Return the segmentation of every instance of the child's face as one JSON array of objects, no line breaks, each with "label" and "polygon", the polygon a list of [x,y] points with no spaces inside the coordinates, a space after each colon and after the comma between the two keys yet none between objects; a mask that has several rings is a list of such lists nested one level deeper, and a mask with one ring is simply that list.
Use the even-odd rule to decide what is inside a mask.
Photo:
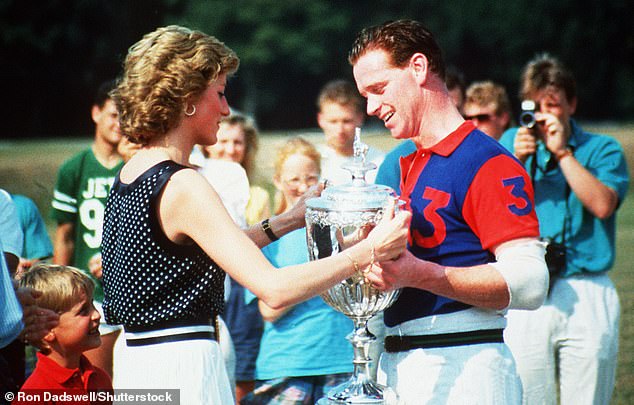
[{"label": "child's face", "polygon": [[60,314],[59,323],[52,331],[54,333],[56,342],[65,352],[71,352],[79,353],[101,346],[101,341],[99,331],[100,315],[94,306],[91,299],[89,299],[84,295],[80,301],[69,310]]},{"label": "child's face", "polygon": [[296,153],[288,157],[282,165],[279,175],[274,180],[276,186],[282,193],[289,207],[293,206],[308,189],[319,181],[320,174],[320,170],[316,162],[310,158],[302,154]]}]

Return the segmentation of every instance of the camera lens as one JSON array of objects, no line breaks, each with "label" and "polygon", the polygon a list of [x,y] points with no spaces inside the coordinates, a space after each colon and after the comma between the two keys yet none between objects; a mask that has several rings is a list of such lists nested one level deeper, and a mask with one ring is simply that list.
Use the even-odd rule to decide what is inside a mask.
[{"label": "camera lens", "polygon": [[521,126],[528,128],[533,128],[536,122],[535,119],[534,113],[531,111],[523,111],[520,116],[519,121]]},{"label": "camera lens", "polygon": [[535,117],[536,103],[532,100],[524,100],[521,104],[521,109],[522,111],[519,118],[519,122],[521,126],[528,128],[533,128],[536,122]]}]

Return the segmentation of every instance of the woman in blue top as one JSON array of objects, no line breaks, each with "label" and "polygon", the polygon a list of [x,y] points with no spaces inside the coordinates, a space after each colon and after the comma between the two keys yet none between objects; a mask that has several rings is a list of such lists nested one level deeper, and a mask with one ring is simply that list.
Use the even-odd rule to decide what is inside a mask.
[{"label": "woman in blue top", "polygon": [[[275,309],[260,301],[258,306],[266,322],[256,366],[256,389],[242,400],[240,404],[313,404],[333,387],[349,379],[352,369],[352,348],[345,338],[346,334],[353,329],[352,321],[326,304],[319,296],[297,304]],[[278,152],[275,164],[274,184],[278,190],[276,214],[280,214],[292,207],[311,185],[316,184],[320,176],[320,154],[312,144],[301,138],[292,138]],[[263,248],[263,252],[276,268],[309,262],[305,229],[298,229]],[[255,299],[254,295],[247,293],[247,300]]]}]

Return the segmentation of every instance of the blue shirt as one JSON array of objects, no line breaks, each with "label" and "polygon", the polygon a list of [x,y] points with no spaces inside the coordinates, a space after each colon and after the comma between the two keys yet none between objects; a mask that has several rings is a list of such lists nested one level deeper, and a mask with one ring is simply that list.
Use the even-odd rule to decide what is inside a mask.
[{"label": "blue shirt", "polygon": [[5,260],[3,252],[2,242],[0,240],[0,348],[3,348],[17,338],[23,327],[22,320],[22,310],[17,298]]},{"label": "blue shirt", "polygon": [[[536,209],[539,220],[541,236],[550,238],[559,243],[563,242],[564,220],[567,216],[565,233],[566,257],[566,270],[560,275],[568,276],[585,272],[601,272],[609,270],[613,265],[615,258],[615,235],[616,213],[603,220],[592,215],[583,205],[573,192],[569,192],[567,208],[565,203],[567,183],[560,168],[543,143],[538,140],[534,179]],[[629,176],[624,153],[619,143],[609,136],[587,133],[571,119],[571,134],[568,144],[573,150],[575,159],[605,185],[617,192],[620,204],[626,196],[629,183]],[[509,150],[513,151],[514,141],[518,128],[506,130],[499,142]],[[530,174],[534,159],[531,155],[524,164]]]},{"label": "blue shirt", "polygon": [[[284,377],[312,376],[352,372],[353,353],[351,344],[345,338],[353,329],[352,321],[344,315],[328,306],[320,297],[315,297],[296,305],[273,323],[266,322],[256,365],[256,380],[266,380]],[[306,240],[306,230],[303,228],[292,232],[263,248],[262,251],[275,267],[280,267],[303,263],[309,261]],[[247,299],[253,299],[254,295],[247,291]]]},{"label": "blue shirt", "polygon": [[50,239],[43,219],[35,203],[27,196],[13,194],[12,198],[15,204],[21,227],[24,234],[24,242],[23,246],[22,257],[29,259],[40,259],[49,257],[53,255],[53,247]]},{"label": "blue shirt", "polygon": [[416,144],[411,140],[409,139],[402,142],[387,153],[379,169],[374,183],[388,186],[395,190],[400,195],[400,183],[401,179],[400,162],[400,158],[411,154],[416,151]]}]

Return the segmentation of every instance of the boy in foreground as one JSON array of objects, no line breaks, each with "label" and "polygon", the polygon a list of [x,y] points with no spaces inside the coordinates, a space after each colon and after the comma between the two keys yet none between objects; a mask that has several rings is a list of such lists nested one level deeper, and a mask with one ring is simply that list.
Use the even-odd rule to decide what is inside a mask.
[{"label": "boy in foreground", "polygon": [[[94,282],[86,275],[74,267],[38,263],[25,273],[20,282],[22,287],[29,287],[41,291],[42,295],[37,300],[40,307],[50,309],[59,314],[59,324],[44,337],[41,345],[42,349],[37,355],[37,364],[34,371],[22,387],[14,403],[26,403],[19,399],[28,397],[35,398],[39,396],[37,403],[55,403],[55,396],[66,394],[79,395],[84,394],[88,401],[80,401],[79,403],[97,403],[96,399],[105,399],[105,396],[96,395],[97,391],[113,391],[110,377],[101,369],[93,366],[83,354],[85,351],[99,347],[101,343],[99,331],[100,316],[93,304]],[[47,402],[48,397],[53,397]]]}]

